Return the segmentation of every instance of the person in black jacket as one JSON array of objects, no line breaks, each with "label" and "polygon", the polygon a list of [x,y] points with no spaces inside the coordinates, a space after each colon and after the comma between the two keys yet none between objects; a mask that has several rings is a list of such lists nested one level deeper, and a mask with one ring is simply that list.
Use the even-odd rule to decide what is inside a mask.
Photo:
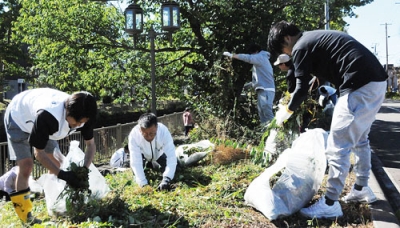
[{"label": "person in black jacket", "polygon": [[372,124],[385,96],[387,74],[378,60],[368,49],[348,34],[338,31],[328,30],[302,31],[294,24],[282,20],[272,26],[269,33],[268,44],[268,50],[276,56],[282,53],[292,56],[296,86],[288,106],[281,106],[275,116],[277,124],[282,125],[308,96],[309,82],[313,75],[322,80],[331,82],[339,91],[340,96],[336,104],[333,115],[325,153],[328,159],[329,169],[326,193],[318,202],[311,206],[300,210],[301,215],[312,218],[335,218],[343,215],[341,207],[338,201],[350,168],[350,154],[353,150],[356,157],[355,171],[357,178],[351,192],[341,199],[345,202],[353,201],[370,203],[375,201],[376,197],[368,186],[368,182],[371,165],[371,152],[369,144],[368,135]]}]

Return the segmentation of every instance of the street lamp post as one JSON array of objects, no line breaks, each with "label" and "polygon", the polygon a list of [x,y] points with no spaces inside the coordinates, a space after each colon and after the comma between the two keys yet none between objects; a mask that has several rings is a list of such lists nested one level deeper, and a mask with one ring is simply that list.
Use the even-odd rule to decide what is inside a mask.
[{"label": "street lamp post", "polygon": [[129,35],[133,36],[134,40],[139,36],[147,36],[150,40],[151,71],[151,93],[152,97],[151,108],[151,112],[156,115],[156,85],[155,78],[156,80],[155,71],[155,46],[154,42],[157,35],[169,35],[170,44],[172,44],[172,33],[176,31],[180,28],[180,18],[179,5],[173,1],[162,4],[161,14],[162,16],[162,30],[167,32],[156,32],[152,25],[148,33],[142,34],[143,30],[143,11],[138,5],[134,3],[128,6],[125,11],[125,30]]}]

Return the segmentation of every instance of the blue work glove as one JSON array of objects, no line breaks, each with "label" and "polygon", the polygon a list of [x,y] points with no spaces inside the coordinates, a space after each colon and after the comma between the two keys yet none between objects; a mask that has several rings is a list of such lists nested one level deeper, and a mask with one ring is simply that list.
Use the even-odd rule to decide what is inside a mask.
[{"label": "blue work glove", "polygon": [[157,189],[159,191],[167,191],[171,190],[170,181],[172,180],[168,177],[163,177],[163,178]]}]

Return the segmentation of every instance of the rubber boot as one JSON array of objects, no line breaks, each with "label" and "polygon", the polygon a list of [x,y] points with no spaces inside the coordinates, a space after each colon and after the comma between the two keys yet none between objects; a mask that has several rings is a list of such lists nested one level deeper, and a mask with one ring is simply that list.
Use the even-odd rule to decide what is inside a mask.
[{"label": "rubber boot", "polygon": [[30,197],[30,188],[21,191],[10,193],[10,198],[13,203],[16,212],[19,217],[24,223],[35,224],[40,224],[41,220],[35,218],[31,215],[32,207],[32,203]]}]

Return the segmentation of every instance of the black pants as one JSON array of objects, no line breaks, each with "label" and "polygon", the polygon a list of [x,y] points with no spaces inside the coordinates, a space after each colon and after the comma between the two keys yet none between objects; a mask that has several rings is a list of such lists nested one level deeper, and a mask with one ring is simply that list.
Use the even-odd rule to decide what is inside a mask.
[{"label": "black pants", "polygon": [[165,159],[167,158],[165,154],[162,154],[162,156],[159,156],[161,157],[157,159],[157,163],[161,166],[159,167],[153,167],[153,166],[152,162],[146,160],[144,156],[142,154],[143,161],[143,165],[146,169],[147,168],[155,170],[161,170],[159,171],[164,172],[166,167],[167,160]]},{"label": "black pants", "polygon": [[188,135],[190,131],[193,127],[194,126],[185,126],[185,136],[189,136]]}]

